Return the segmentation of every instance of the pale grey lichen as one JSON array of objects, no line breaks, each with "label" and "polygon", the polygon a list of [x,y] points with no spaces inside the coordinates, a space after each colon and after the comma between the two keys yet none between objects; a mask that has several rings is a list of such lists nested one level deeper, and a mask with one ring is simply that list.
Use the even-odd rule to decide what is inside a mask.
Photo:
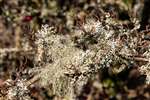
[{"label": "pale grey lichen", "polygon": [[[110,67],[111,63],[118,58],[115,54],[116,45],[115,42],[110,42],[114,44],[113,45],[109,44],[114,33],[111,31],[105,29],[101,22],[92,20],[90,20],[86,23],[88,24],[84,24],[84,29],[87,33],[78,33],[79,37],[78,41],[81,42],[81,41],[86,42],[86,39],[85,39],[87,35],[94,35],[94,37],[98,42],[97,44],[91,45],[89,44],[90,48],[89,48],[85,51],[81,49],[76,47],[76,43],[72,42],[72,37],[76,36],[76,34],[71,36],[69,35],[63,35],[53,34],[53,31],[50,30],[53,28],[46,26],[42,26],[42,29],[36,33],[37,39],[35,43],[36,43],[37,47],[37,54],[35,57],[35,61],[36,65],[43,65],[39,67],[41,67],[41,71],[39,74],[40,80],[41,78],[40,84],[44,85],[52,84],[52,90],[55,94],[60,95],[72,95],[75,93],[80,93],[83,85],[85,84],[90,77],[92,75],[96,72],[102,67]],[[87,46],[89,42],[87,39]],[[67,91],[71,91],[72,92],[67,92]],[[109,36],[107,35],[110,34]]]},{"label": "pale grey lichen", "polygon": [[150,84],[150,64],[149,63],[146,65],[142,65],[144,66],[139,67],[139,71],[143,74],[147,76],[146,79],[147,84]]},{"label": "pale grey lichen", "polygon": [[143,64],[140,68],[139,66],[139,71],[143,74],[147,76],[146,79],[146,81],[149,85],[150,83],[150,46],[148,46],[148,50],[144,52],[143,56],[145,56],[148,60],[148,61],[144,66]]},{"label": "pale grey lichen", "polygon": [[[70,99],[74,99],[81,91],[83,87],[87,82],[90,79],[102,68],[106,67],[111,69],[113,73],[118,73],[122,71],[133,62],[140,59],[137,59],[133,57],[138,54],[137,48],[141,43],[141,37],[137,36],[136,33],[137,27],[132,30],[126,29],[120,24],[114,21],[110,16],[106,14],[105,20],[100,21],[93,19],[88,19],[80,28],[76,30],[71,34],[61,35],[63,34],[57,34],[55,28],[47,25],[43,25],[39,31],[35,35],[35,48],[32,48],[29,50],[28,46],[24,48],[20,49],[16,48],[6,49],[0,49],[0,63],[3,62],[3,58],[8,54],[12,54],[15,52],[23,52],[30,55],[34,58],[34,69],[29,70],[28,74],[32,74],[36,73],[34,78],[27,82],[22,79],[18,79],[15,84],[10,86],[8,90],[8,95],[9,99],[12,98],[16,98],[16,96],[24,97],[28,97],[27,95],[25,96],[23,95],[29,93],[29,90],[26,88],[30,85],[36,80],[41,79],[38,81],[41,87],[42,86],[50,88],[52,94],[59,96],[64,96]],[[139,71],[147,76],[147,83],[149,84],[150,77],[149,70],[149,61],[147,60],[150,56],[149,52],[149,48],[146,48],[146,52],[143,53],[144,59],[147,63],[139,67]]]},{"label": "pale grey lichen", "polygon": [[27,80],[18,79],[14,84],[13,80],[8,79],[8,80],[5,81],[5,84],[8,86],[7,97],[8,100],[30,100],[31,98],[29,96],[29,91],[27,87],[29,87],[25,84],[26,82],[25,81]]},{"label": "pale grey lichen", "polygon": [[[40,79],[39,83],[43,86],[49,86],[54,94],[61,96],[67,95],[67,96],[72,98],[80,93],[83,85],[86,84],[87,80],[99,70],[104,67],[107,67],[115,70],[116,74],[120,72],[128,65],[130,61],[134,61],[134,59],[127,55],[136,55],[138,51],[136,49],[139,42],[140,42],[139,37],[136,37],[134,30],[124,29],[122,25],[114,21],[110,16],[106,14],[106,19],[102,22],[92,19],[87,19],[87,22],[83,24],[80,29],[74,31],[74,33],[70,35],[69,34],[65,35],[58,34],[55,32],[53,27],[46,26],[42,26],[42,29],[36,33],[36,39],[35,43],[37,47],[37,53],[35,56],[35,65],[41,68],[38,76]],[[81,46],[86,46],[84,47]]]}]

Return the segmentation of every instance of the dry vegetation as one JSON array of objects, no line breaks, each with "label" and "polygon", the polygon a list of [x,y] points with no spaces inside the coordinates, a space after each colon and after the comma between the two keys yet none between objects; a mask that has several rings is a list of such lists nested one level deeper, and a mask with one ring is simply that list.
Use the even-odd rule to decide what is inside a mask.
[{"label": "dry vegetation", "polygon": [[149,29],[144,30],[140,30],[141,13],[136,11],[140,11],[143,6],[143,2],[137,2],[125,0],[88,0],[65,0],[67,1],[59,0],[28,0],[24,1],[18,0],[10,1],[0,0],[1,11],[0,16],[0,71],[0,100],[79,100],[94,100],[115,99],[119,100],[134,99],[146,100],[150,99],[150,59],[149,61],[150,54]]}]

